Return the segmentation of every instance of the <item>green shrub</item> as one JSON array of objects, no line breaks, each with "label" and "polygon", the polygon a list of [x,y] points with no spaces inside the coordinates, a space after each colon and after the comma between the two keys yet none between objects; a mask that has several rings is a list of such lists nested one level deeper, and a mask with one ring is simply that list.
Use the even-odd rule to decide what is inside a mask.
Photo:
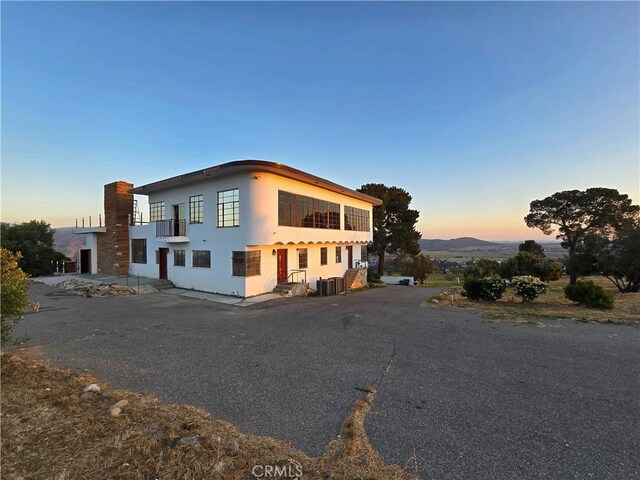
[{"label": "green shrub", "polygon": [[370,283],[381,283],[380,278],[380,277],[377,273],[370,269],[368,269],[367,272],[367,282]]},{"label": "green shrub", "polygon": [[15,254],[4,248],[0,248],[1,268],[0,311],[0,342],[3,346],[8,342],[13,328],[21,318],[24,313],[30,304],[27,295],[28,286],[27,279],[27,275],[19,268],[18,263],[21,257],[20,253]]},{"label": "green shrub", "polygon": [[475,262],[467,262],[467,268],[464,273],[464,277],[470,277],[478,279],[489,277],[498,276],[500,273],[500,263],[496,261],[487,259],[481,259]]},{"label": "green shrub", "polygon": [[583,280],[578,280],[575,285],[569,284],[564,289],[565,297],[575,302],[592,308],[596,308],[610,310],[613,308],[614,300],[612,295],[605,292],[603,288],[591,281]]},{"label": "green shrub", "polygon": [[492,277],[484,277],[479,279],[472,277],[466,277],[463,286],[463,295],[475,300],[495,301],[502,297],[506,289],[506,287],[499,277],[494,276]]},{"label": "green shrub", "polygon": [[538,278],[530,275],[526,275],[524,276],[519,276],[513,277],[512,282],[515,295],[521,298],[523,302],[533,301],[534,299],[548,291],[548,286]]}]

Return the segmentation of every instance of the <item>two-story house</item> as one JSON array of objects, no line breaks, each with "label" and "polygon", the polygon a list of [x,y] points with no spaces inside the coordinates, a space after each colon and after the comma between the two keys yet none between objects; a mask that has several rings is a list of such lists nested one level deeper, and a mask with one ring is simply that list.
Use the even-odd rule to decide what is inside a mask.
[{"label": "two-story house", "polygon": [[[381,204],[380,200],[313,175],[278,163],[256,160],[244,160],[227,163],[133,188],[125,182],[117,182],[105,186],[105,229],[98,231],[86,231],[93,237],[88,243],[96,270],[104,273],[129,274],[168,279],[178,287],[248,297],[272,291],[280,283],[305,281],[314,286],[318,278],[343,276],[347,270],[359,266],[367,243],[372,240],[372,207]],[[148,223],[133,212],[133,195],[147,195],[149,204]]]}]

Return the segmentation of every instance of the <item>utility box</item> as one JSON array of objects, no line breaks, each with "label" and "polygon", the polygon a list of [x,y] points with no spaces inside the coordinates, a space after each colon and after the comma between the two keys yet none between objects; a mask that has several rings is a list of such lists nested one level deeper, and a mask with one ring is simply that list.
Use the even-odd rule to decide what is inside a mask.
[{"label": "utility box", "polygon": [[328,279],[319,279],[317,282],[317,290],[319,296],[327,296],[335,294],[335,284],[334,279],[330,278]]},{"label": "utility box", "polygon": [[337,295],[341,294],[346,292],[345,284],[345,280],[344,277],[332,277],[334,278],[330,279],[334,281],[334,293]]}]

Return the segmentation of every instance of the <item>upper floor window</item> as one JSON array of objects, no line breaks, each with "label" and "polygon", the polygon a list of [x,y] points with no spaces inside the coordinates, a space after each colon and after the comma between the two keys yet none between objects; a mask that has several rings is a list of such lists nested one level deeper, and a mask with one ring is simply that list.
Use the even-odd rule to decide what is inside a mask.
[{"label": "upper floor window", "polygon": [[370,232],[370,225],[369,212],[370,211],[353,207],[345,206],[344,208],[345,212],[344,216],[345,220],[345,230],[363,231]]},{"label": "upper floor window", "polygon": [[261,251],[232,251],[232,272],[233,276],[240,276],[244,277],[260,275],[260,269]]},{"label": "upper floor window", "polygon": [[239,190],[237,189],[218,192],[218,216],[217,227],[235,227],[239,226]]},{"label": "upper floor window", "polygon": [[203,195],[198,195],[189,197],[189,223],[203,223]]},{"label": "upper floor window", "polygon": [[159,202],[149,203],[150,213],[150,221],[153,222],[157,221],[161,221],[165,219],[165,204],[164,200]]},{"label": "upper floor window", "polygon": [[131,239],[131,259],[132,263],[147,264],[147,256],[146,239]]},{"label": "upper floor window", "polygon": [[340,205],[336,203],[296,194],[283,191],[279,191],[278,200],[278,225],[283,226],[287,226],[311,228],[317,228],[340,229]]}]

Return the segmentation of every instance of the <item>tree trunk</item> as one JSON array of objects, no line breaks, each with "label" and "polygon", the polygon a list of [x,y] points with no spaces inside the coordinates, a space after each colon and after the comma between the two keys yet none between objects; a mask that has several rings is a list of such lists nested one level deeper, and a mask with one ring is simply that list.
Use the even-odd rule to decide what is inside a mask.
[{"label": "tree trunk", "polygon": [[385,251],[385,250],[386,249],[383,249],[378,252],[378,257],[379,261],[378,266],[378,275],[383,277],[384,273]]},{"label": "tree trunk", "polygon": [[578,275],[577,274],[575,262],[572,261],[573,257],[575,253],[575,245],[570,245],[569,248],[568,268],[570,276],[570,284],[574,286],[577,282]]}]

